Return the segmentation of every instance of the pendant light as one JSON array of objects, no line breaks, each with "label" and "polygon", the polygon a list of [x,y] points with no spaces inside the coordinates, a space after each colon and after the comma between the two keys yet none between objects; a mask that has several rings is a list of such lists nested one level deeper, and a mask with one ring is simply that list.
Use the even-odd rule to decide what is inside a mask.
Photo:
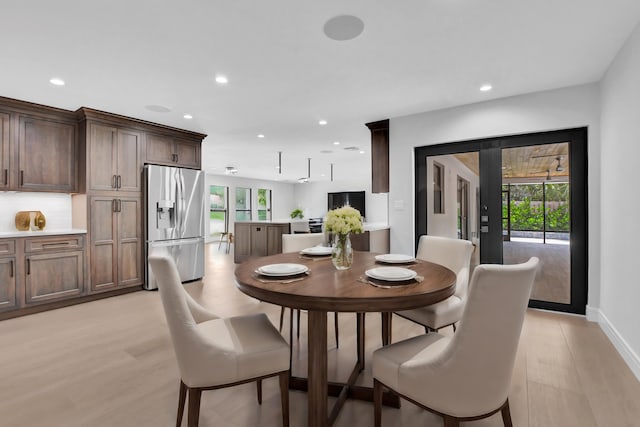
[{"label": "pendant light", "polygon": [[334,179],[334,165],[332,162],[330,165],[330,179],[332,183]]},{"label": "pendant light", "polygon": [[281,174],[282,174],[282,151],[278,151],[278,173]]}]

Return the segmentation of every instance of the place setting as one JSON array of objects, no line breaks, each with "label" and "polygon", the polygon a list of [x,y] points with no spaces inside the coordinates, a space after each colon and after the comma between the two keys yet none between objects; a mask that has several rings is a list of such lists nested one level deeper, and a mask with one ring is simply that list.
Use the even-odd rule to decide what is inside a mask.
[{"label": "place setting", "polygon": [[254,278],[263,283],[278,283],[285,284],[292,283],[303,280],[310,274],[309,270],[307,266],[301,264],[291,263],[279,263],[277,264],[270,264],[259,267],[254,271]]},{"label": "place setting", "polygon": [[299,252],[300,258],[305,259],[316,261],[330,259],[332,252],[332,247],[328,246],[323,246],[319,245],[303,249]]},{"label": "place setting", "polygon": [[417,262],[415,257],[403,254],[394,254],[391,253],[387,254],[381,254],[375,256],[376,263],[380,264],[384,264],[397,265],[395,264],[408,265],[414,264]]},{"label": "place setting", "polygon": [[369,269],[365,271],[365,276],[361,276],[358,280],[364,283],[383,288],[391,288],[399,286],[403,286],[412,285],[423,281],[424,277],[419,275],[413,270],[407,268],[394,266],[392,267],[377,267]]}]

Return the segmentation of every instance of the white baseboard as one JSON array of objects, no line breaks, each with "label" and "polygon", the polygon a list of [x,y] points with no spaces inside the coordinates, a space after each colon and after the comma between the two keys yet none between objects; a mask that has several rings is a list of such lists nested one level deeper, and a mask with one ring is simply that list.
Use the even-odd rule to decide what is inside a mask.
[{"label": "white baseboard", "polygon": [[638,380],[640,381],[640,358],[616,329],[603,312],[599,309],[587,306],[586,314],[587,320],[597,322],[616,349],[623,358]]}]

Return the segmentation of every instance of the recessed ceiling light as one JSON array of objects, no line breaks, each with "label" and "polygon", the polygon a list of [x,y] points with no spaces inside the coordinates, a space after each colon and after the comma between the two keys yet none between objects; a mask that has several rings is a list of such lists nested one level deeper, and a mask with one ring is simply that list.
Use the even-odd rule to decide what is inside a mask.
[{"label": "recessed ceiling light", "polygon": [[488,84],[484,84],[484,85],[480,87],[480,91],[486,92],[491,90],[492,89],[492,85]]},{"label": "recessed ceiling light", "polygon": [[339,141],[335,141],[334,140],[333,145],[340,145],[340,142]]},{"label": "recessed ceiling light", "polygon": [[360,150],[359,152],[360,154],[364,154],[366,152],[364,150]]},{"label": "recessed ceiling light", "polygon": [[318,124],[321,125],[326,125],[328,122],[325,120],[319,120]]},{"label": "recessed ceiling light", "polygon": [[228,82],[228,80],[226,76],[218,75],[217,77],[216,75],[215,81],[220,84],[227,84]]},{"label": "recessed ceiling light", "polygon": [[332,40],[341,41],[345,41],[353,39],[360,35],[363,31],[364,27],[364,22],[356,16],[348,15],[341,15],[329,19],[325,24],[323,28],[325,35]]},{"label": "recessed ceiling light", "polygon": [[320,153],[325,154],[329,154],[333,152],[332,150],[321,150]]},{"label": "recessed ceiling light", "polygon": [[257,138],[263,138],[266,136],[263,134],[259,134],[258,133]]},{"label": "recessed ceiling light", "polygon": [[189,114],[186,114],[182,117],[185,119],[192,119],[193,117],[193,116]]},{"label": "recessed ceiling light", "polygon": [[63,80],[59,78],[51,78],[50,81],[51,84],[58,86],[64,86],[65,84],[64,80]]}]

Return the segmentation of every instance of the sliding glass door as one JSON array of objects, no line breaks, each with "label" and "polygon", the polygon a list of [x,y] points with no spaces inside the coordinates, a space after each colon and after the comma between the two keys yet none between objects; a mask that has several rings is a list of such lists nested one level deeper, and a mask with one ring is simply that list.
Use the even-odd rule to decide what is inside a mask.
[{"label": "sliding glass door", "polygon": [[521,263],[533,255],[541,259],[541,268],[537,275],[530,304],[534,307],[579,313],[585,313],[587,282],[587,238],[586,129],[567,130],[461,142],[416,148],[416,243],[418,235],[427,234],[466,239],[474,243],[475,249],[472,260],[472,268],[479,263]]}]

